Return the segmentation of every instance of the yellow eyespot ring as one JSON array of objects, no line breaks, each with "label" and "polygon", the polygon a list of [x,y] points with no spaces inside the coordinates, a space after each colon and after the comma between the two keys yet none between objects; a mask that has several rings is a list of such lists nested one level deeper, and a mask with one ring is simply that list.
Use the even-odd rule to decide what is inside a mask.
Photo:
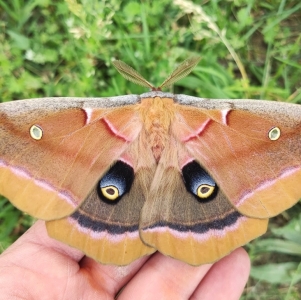
[{"label": "yellow eyespot ring", "polygon": [[39,140],[41,139],[43,135],[43,131],[41,127],[37,125],[33,125],[32,127],[31,125],[30,132],[30,136],[35,140]]},{"label": "yellow eyespot ring", "polygon": [[274,141],[279,139],[281,135],[281,131],[279,127],[274,127],[271,129],[270,130],[268,134],[268,136],[270,140]]},{"label": "yellow eyespot ring", "polygon": [[212,186],[207,184],[203,184],[199,186],[197,190],[197,196],[200,198],[205,199],[211,196],[213,193],[215,189],[215,186]]},{"label": "yellow eyespot ring", "polygon": [[102,188],[101,189],[103,195],[106,199],[114,201],[115,200],[119,197],[119,192],[118,188],[114,187],[116,186],[109,185],[111,186],[107,186]]}]

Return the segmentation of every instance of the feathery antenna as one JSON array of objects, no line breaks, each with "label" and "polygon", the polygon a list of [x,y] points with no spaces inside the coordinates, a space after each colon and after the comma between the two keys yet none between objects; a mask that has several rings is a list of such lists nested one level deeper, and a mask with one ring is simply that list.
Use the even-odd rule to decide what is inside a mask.
[{"label": "feathery antenna", "polygon": [[152,90],[156,88],[144,78],[144,77],[131,67],[125,63],[119,60],[117,60],[112,62],[114,66],[117,70],[124,78],[137,84],[142,86],[151,88]]},{"label": "feathery antenna", "polygon": [[187,76],[199,62],[201,58],[199,57],[191,57],[182,62],[170,75],[158,88],[158,89],[162,89],[164,87],[168,87],[177,81]]},{"label": "feathery antenna", "polygon": [[170,75],[158,88],[154,87],[151,83],[147,81],[144,77],[131,67],[125,63],[119,60],[113,61],[113,65],[122,76],[128,80],[133,82],[139,85],[150,88],[153,90],[160,90],[164,87],[168,87],[189,74],[193,69],[197,65],[201,58],[197,56],[193,57],[187,59],[178,66]]}]

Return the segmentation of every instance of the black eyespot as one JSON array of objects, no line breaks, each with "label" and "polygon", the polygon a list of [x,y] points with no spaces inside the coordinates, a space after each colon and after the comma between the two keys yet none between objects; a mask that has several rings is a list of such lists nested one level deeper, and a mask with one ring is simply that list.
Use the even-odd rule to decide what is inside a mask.
[{"label": "black eyespot", "polygon": [[121,199],[123,195],[127,193],[130,189],[134,179],[134,172],[132,167],[125,163],[121,161],[117,161],[107,172],[100,180],[97,189],[98,194],[101,199],[105,202],[111,204],[115,204]]},{"label": "black eyespot", "polygon": [[215,182],[209,174],[195,161],[191,161],[191,162],[185,165],[182,169],[182,174],[187,191],[191,193],[200,201],[204,202],[212,200],[216,196],[218,189],[218,187]]}]

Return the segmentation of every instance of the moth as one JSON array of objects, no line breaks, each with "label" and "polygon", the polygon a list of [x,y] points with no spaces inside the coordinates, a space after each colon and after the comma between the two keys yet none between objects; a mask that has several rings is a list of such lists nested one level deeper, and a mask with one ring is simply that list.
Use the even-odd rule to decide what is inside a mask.
[{"label": "moth", "polygon": [[46,226],[50,236],[81,250],[87,255],[104,264],[126,265],[140,257],[157,251],[192,265],[197,265],[214,262],[240,246],[261,235],[266,231],[269,219],[295,204],[301,196],[301,105],[252,100],[208,99],[162,92],[161,88],[169,86],[189,73],[198,62],[200,58],[190,58],[180,65],[157,89],[133,69],[121,61],[115,61],[114,65],[124,77],[152,90],[141,95],[131,95],[103,98],[43,98],[15,101],[0,104],[0,193],[8,198],[16,207],[33,216],[47,221]]}]

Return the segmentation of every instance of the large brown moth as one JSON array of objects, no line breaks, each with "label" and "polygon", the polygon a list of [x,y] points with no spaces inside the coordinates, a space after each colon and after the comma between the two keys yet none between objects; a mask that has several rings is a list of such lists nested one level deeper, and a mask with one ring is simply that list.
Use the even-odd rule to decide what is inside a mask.
[{"label": "large brown moth", "polygon": [[9,102],[0,104],[0,193],[8,198],[16,207],[37,218],[45,219],[49,235],[83,251],[87,255],[104,264],[126,265],[142,256],[158,251],[192,265],[214,262],[238,247],[263,234],[266,230],[269,219],[295,204],[301,196],[301,106],[292,104],[250,100],[206,99],[161,92],[161,88],[168,86],[189,73],[198,62],[199,58],[191,58],[182,63],[159,88],[155,88],[132,68],[120,61],[113,62],[117,70],[129,80],[152,89],[152,91],[141,95],[132,95],[103,98],[42,98]]}]

